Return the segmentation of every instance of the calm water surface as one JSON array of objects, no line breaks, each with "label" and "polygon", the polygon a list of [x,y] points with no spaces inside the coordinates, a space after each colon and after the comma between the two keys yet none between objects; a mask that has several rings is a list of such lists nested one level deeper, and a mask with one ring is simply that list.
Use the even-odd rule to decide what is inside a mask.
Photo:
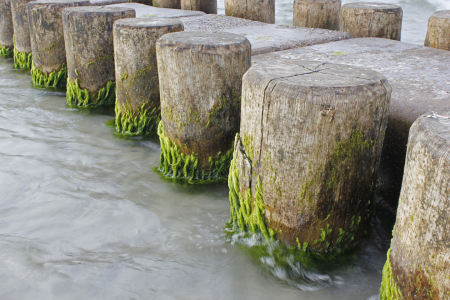
[{"label": "calm water surface", "polygon": [[32,87],[29,73],[14,71],[12,60],[0,60],[0,299],[246,299],[376,299],[381,279],[381,271],[389,243],[391,224],[384,226],[384,221],[374,219],[371,236],[348,264],[331,264],[323,271],[308,270],[293,262],[289,269],[274,265],[272,257],[254,258],[243,246],[233,245],[227,240],[224,227],[229,218],[228,190],[226,184],[207,186],[189,186],[164,180],[151,169],[159,164],[160,147],[157,137],[126,139],[115,136],[105,123],[113,118],[113,109],[93,110],[71,108],[66,106],[65,93]]}]

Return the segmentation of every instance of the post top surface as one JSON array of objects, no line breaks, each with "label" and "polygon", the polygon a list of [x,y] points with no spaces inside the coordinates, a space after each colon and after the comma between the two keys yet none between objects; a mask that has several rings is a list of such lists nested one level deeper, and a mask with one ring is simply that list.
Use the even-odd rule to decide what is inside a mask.
[{"label": "post top surface", "polygon": [[366,9],[371,9],[380,11],[381,10],[395,10],[400,9],[401,11],[401,7],[396,5],[383,3],[367,2],[357,2],[353,3],[349,3],[342,6],[342,8],[347,8]]},{"label": "post top surface", "polygon": [[27,6],[31,6],[30,7],[42,4],[64,4],[83,3],[88,4],[90,3],[89,0],[35,0],[27,3]]},{"label": "post top surface", "polygon": [[423,115],[416,120],[416,122],[420,123],[421,128],[425,129],[432,136],[439,138],[444,141],[448,147],[447,151],[450,151],[450,111],[438,111],[436,112],[430,112]]},{"label": "post top surface", "polygon": [[325,88],[336,87],[353,87],[374,84],[378,84],[382,81],[386,81],[385,76],[378,72],[367,69],[360,68],[352,66],[313,61],[292,61],[276,60],[269,63],[256,63],[249,69],[257,73],[266,79],[273,81],[281,82],[290,86],[305,87],[321,87]]},{"label": "post top surface", "polygon": [[341,3],[341,0],[294,0],[295,3],[300,4],[320,4],[337,3]]},{"label": "post top surface", "polygon": [[89,14],[93,14],[106,13],[104,14],[119,12],[135,11],[135,10],[131,8],[121,7],[101,6],[83,6],[81,7],[72,7],[66,8],[63,10],[67,13],[69,12],[74,13]]},{"label": "post top surface", "polygon": [[117,20],[114,24],[115,27],[138,28],[157,28],[161,27],[177,25],[182,26],[183,23],[179,19],[165,18],[161,18],[150,17],[146,18],[129,18]]},{"label": "post top surface", "polygon": [[433,14],[432,17],[433,18],[441,18],[450,19],[450,10],[441,10],[443,11],[438,11]]},{"label": "post top surface", "polygon": [[182,44],[186,45],[205,46],[221,46],[241,44],[246,42],[250,45],[246,37],[236,34],[224,32],[200,31],[181,31],[183,32],[170,33],[163,36],[160,39],[161,42],[169,42]]}]

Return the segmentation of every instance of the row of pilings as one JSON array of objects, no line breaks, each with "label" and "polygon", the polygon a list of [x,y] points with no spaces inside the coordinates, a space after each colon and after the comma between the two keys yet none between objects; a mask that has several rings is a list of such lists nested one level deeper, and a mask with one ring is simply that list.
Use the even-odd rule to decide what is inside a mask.
[{"label": "row of pilings", "polygon": [[[11,0],[11,19],[6,18],[8,6],[1,2],[2,54],[13,55],[15,68],[30,69],[35,86],[66,86],[68,104],[77,106],[115,105],[115,127],[119,133],[134,135],[157,131],[161,144],[160,172],[167,176],[198,183],[228,180],[230,192],[230,229],[239,232],[252,232],[268,243],[278,241],[295,246],[299,252],[329,254],[338,253],[351,249],[366,235],[376,196],[376,181],[392,90],[385,76],[374,71],[342,65],[307,61],[293,63],[279,60],[251,66],[251,45],[245,36],[221,32],[184,32],[183,24],[176,19],[137,18],[134,9],[122,7],[92,6],[85,0],[37,1],[32,2]],[[450,294],[450,247],[449,241],[450,223],[449,207],[450,199],[450,112],[436,112],[421,116],[411,128],[404,176],[392,246],[383,273],[380,299],[447,299]],[[400,39],[401,10],[375,11],[382,15],[365,22],[360,4],[343,19],[348,23],[371,25],[374,20],[380,20],[386,38]],[[435,32],[447,32],[446,11],[432,22]],[[11,43],[3,43],[5,37],[10,37]],[[439,43],[444,44],[446,40],[440,35]]]}]

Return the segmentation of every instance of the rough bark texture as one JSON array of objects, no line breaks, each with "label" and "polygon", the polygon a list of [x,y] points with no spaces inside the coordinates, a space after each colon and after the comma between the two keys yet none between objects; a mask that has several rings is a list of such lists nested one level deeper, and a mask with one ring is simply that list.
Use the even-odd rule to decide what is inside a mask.
[{"label": "rough bark texture", "polygon": [[341,0],[295,0],[293,10],[293,25],[298,27],[319,28],[334,30],[339,30],[339,24],[341,4]]},{"label": "rough bark texture", "polygon": [[444,112],[428,113],[418,118],[411,127],[409,132],[408,147],[402,187],[397,214],[396,224],[389,257],[383,272],[383,281],[379,299],[450,299],[450,150],[450,111]]},{"label": "rough bark texture", "polygon": [[308,245],[316,251],[330,251],[350,248],[366,230],[369,219],[386,124],[391,92],[391,88],[384,76],[376,72],[347,66],[305,61],[287,62],[277,61],[272,63],[254,65],[243,77],[240,139],[245,163],[241,161],[239,169],[239,182],[242,195],[250,188],[251,194],[255,195],[257,178],[261,177],[262,185],[266,226],[276,232],[276,238],[289,243]]},{"label": "rough bark texture", "polygon": [[169,8],[180,9],[181,7],[181,0],[153,0],[153,6],[163,8]]},{"label": "rough bark texture", "polygon": [[[54,86],[58,85],[65,86],[66,83],[67,71],[59,72],[66,67],[66,55],[64,43],[64,36],[62,16],[62,10],[67,7],[85,6],[91,3],[87,0],[39,0],[30,2],[27,5],[30,28],[31,45],[33,55],[32,78],[34,83],[39,85],[50,86]],[[52,77],[53,80],[42,80],[46,77]],[[64,78],[60,78],[56,74],[60,74]]]},{"label": "rough bark texture", "polygon": [[185,10],[189,10],[202,11],[208,14],[217,14],[217,0],[181,0],[181,9]]},{"label": "rough bark texture", "polygon": [[[111,83],[115,82],[114,56],[113,35],[113,24],[116,20],[126,18],[134,18],[136,14],[134,9],[118,7],[104,6],[93,6],[89,7],[79,7],[67,8],[63,10],[63,22],[68,74],[67,96],[70,104],[83,105],[87,106],[105,104],[114,104],[115,92],[109,89],[105,95],[102,89],[109,87],[113,88]],[[105,97],[109,99],[100,99]]]},{"label": "rough bark texture", "polygon": [[11,0],[0,0],[0,26],[1,30],[0,31],[0,48],[6,47],[5,48],[9,49],[11,55],[12,54],[13,46],[13,35],[14,35],[12,18],[11,9]]},{"label": "rough bark texture", "polygon": [[226,15],[257,21],[274,24],[275,22],[275,0],[225,0],[225,11]]},{"label": "rough bark texture", "polygon": [[375,37],[391,39],[400,41],[401,37],[402,19],[403,12],[401,7],[395,5],[378,3],[352,3],[343,5],[341,9],[340,22],[340,30],[342,31],[349,32],[354,38],[365,37]]},{"label": "rough bark texture", "polygon": [[114,25],[114,42],[115,66],[117,98],[116,103],[116,123],[118,131],[122,132],[138,134],[156,130],[160,117],[160,107],[159,86],[157,69],[156,50],[156,41],[166,33],[182,31],[184,28],[182,22],[176,19],[135,18],[131,19],[125,19],[116,21]]},{"label": "rough bark texture", "polygon": [[14,52],[15,68],[28,69],[31,67],[31,51],[32,53],[30,38],[29,23],[26,5],[31,0],[11,0],[11,9],[14,31]]},{"label": "rough bark texture", "polygon": [[450,51],[450,9],[445,11],[439,11],[433,14],[430,18],[428,22],[428,26],[427,33],[424,44],[425,46]]},{"label": "rough bark texture", "polygon": [[165,134],[172,143],[176,144],[184,155],[195,154],[201,171],[210,171],[211,160],[218,158],[220,152],[224,156],[232,147],[235,134],[239,131],[240,113],[240,101],[242,77],[251,64],[251,47],[249,41],[244,37],[236,34],[193,31],[167,34],[158,40],[156,48],[158,60],[158,70],[160,87],[162,120]]}]

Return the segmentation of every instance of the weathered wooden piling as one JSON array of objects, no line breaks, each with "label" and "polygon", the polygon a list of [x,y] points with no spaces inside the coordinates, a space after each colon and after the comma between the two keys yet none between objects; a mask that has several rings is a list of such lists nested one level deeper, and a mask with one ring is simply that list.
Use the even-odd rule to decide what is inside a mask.
[{"label": "weathered wooden piling", "polygon": [[229,179],[231,214],[230,222],[234,229],[249,230],[262,233],[267,239],[271,236],[288,243],[297,245],[301,250],[312,249],[321,253],[351,248],[366,231],[374,198],[376,180],[390,100],[391,88],[384,76],[374,71],[342,65],[304,61],[278,61],[253,65],[243,77],[240,135],[236,137],[234,157],[231,165]]},{"label": "weathered wooden piling", "polygon": [[[129,1],[125,0],[90,0],[88,1],[92,4],[90,5],[97,6],[112,5],[115,4],[126,3]],[[148,2],[150,3],[146,3],[144,4],[151,5],[151,1]],[[139,1],[135,1],[133,2],[137,2]]]},{"label": "weathered wooden piling", "polygon": [[121,7],[101,6],[91,6],[89,7],[74,7],[64,9],[62,14],[68,74],[67,85],[67,100],[70,105],[87,106],[94,106],[114,104],[115,98],[115,78],[114,57],[113,34],[113,23],[117,20],[127,18],[134,18],[136,14],[134,9]]},{"label": "weathered wooden piling", "polygon": [[251,20],[258,21],[268,23],[275,23],[275,0],[225,0],[225,15],[232,16]]},{"label": "weathered wooden piling", "polygon": [[153,6],[163,8],[167,8],[180,9],[181,7],[181,0],[152,0]]},{"label": "weathered wooden piling", "polygon": [[217,14],[217,0],[181,0],[181,9],[185,10],[189,10],[202,11],[208,14]]},{"label": "weathered wooden piling", "polygon": [[357,3],[351,3],[343,5],[341,9],[340,20],[340,30],[342,31],[349,32],[354,38],[365,37],[376,37],[397,40],[401,39],[402,18],[403,14],[401,7],[395,5],[380,3],[369,3],[359,2]]},{"label": "weathered wooden piling", "polygon": [[232,152],[234,136],[239,131],[240,113],[240,101],[242,77],[251,64],[251,44],[244,36],[229,33],[219,32],[192,31],[166,34],[158,40],[156,46],[161,106],[161,120],[158,130],[161,142],[161,158],[160,171],[167,176],[187,178],[191,181],[196,180],[204,180],[225,179],[228,173]]},{"label": "weathered wooden piling", "polygon": [[295,0],[293,10],[293,25],[298,27],[319,28],[334,30],[339,30],[339,25],[341,4],[341,0]]},{"label": "weathered wooden piling", "polygon": [[69,7],[86,6],[91,4],[88,0],[38,0],[29,2],[27,6],[30,29],[31,45],[33,56],[33,63],[31,67],[31,72],[33,83],[39,86],[66,86],[67,74],[67,68],[62,15],[62,9]]},{"label": "weathered wooden piling", "polygon": [[116,116],[116,127],[119,132],[134,134],[140,134],[156,130],[160,120],[160,104],[159,87],[156,54],[156,41],[166,33],[183,31],[184,27],[180,20],[173,19],[139,18],[117,20],[114,24],[114,49],[117,98],[115,110]]},{"label": "weathered wooden piling", "polygon": [[415,121],[409,130],[408,147],[404,175],[397,213],[396,223],[391,246],[383,272],[383,279],[380,291],[380,299],[450,299],[450,134],[450,111],[424,114]]},{"label": "weathered wooden piling", "polygon": [[14,67],[20,69],[26,70],[31,69],[32,59],[32,52],[30,38],[29,23],[26,5],[31,0],[11,0],[11,10],[13,23],[14,33]]},{"label": "weathered wooden piling", "polygon": [[450,51],[450,10],[446,10],[444,11],[439,11],[435,13],[429,18],[428,22],[428,26],[427,33],[424,44],[425,46]]},{"label": "weathered wooden piling", "polygon": [[9,57],[13,56],[13,51],[14,47],[13,38],[14,33],[13,28],[12,18],[11,11],[11,0],[0,0],[0,29],[1,27],[0,34],[0,57]]}]

